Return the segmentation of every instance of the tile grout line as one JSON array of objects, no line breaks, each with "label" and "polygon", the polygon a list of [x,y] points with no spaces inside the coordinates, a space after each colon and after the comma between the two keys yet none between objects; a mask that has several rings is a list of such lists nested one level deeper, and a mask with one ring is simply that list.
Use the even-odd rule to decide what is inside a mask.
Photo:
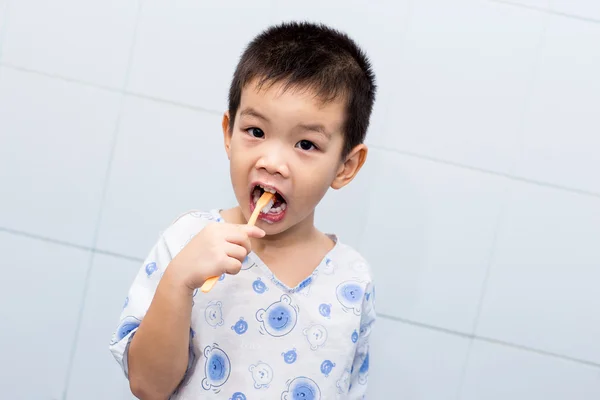
[{"label": "tile grout line", "polygon": [[380,151],[389,152],[409,157],[432,162],[467,170],[505,178],[512,181],[527,183],[542,187],[559,190],[590,197],[600,198],[600,193],[571,187],[564,186],[547,182],[539,181],[532,179],[486,169],[472,166],[421,154],[409,151],[390,148],[375,144],[371,144],[369,147]]},{"label": "tile grout line", "polygon": [[183,108],[198,112],[222,116],[222,112],[197,106],[187,104],[140,93],[124,89],[120,90],[115,88],[64,76],[57,74],[45,72],[4,62],[0,62],[0,66],[9,69],[21,72],[42,76],[47,78],[61,80],[70,83],[72,83],[105,91],[117,94],[120,94],[132,97]]},{"label": "tile grout line", "polygon": [[16,236],[20,236],[25,238],[39,241],[61,246],[80,250],[113,257],[127,260],[135,262],[142,262],[145,261],[141,258],[125,254],[118,253],[108,250],[85,246],[65,241],[44,236],[23,231],[16,230],[11,228],[0,227],[0,232],[4,232]]},{"label": "tile grout line", "polygon": [[461,400],[468,367],[475,339],[477,338],[476,334],[479,322],[492,269],[494,259],[496,252],[500,228],[504,219],[510,198],[510,186],[508,183],[503,190],[504,194],[500,210],[498,212],[494,226],[493,236],[491,242],[488,256],[486,259],[485,273],[481,285],[476,312],[471,330],[473,334],[468,346],[460,376],[459,386],[457,392],[457,400]]},{"label": "tile grout line", "polygon": [[[140,0],[137,6],[133,32],[128,56],[127,65],[124,76],[119,108],[111,139],[110,148],[100,200],[99,209],[97,215],[96,224],[92,238],[92,248],[96,248],[100,230],[103,212],[108,194],[108,190],[114,157],[115,152],[126,100],[126,95],[124,90],[127,86],[129,79],[132,66],[132,60],[138,32],[143,0]],[[75,330],[74,339],[72,344],[66,371],[65,380],[63,386],[62,400],[67,400],[73,367],[79,341],[83,318],[86,305],[86,298],[90,283],[95,255],[95,252],[91,252],[87,269],[85,273],[84,282],[82,292],[82,300],[79,308]]]},{"label": "tile grout line", "polygon": [[551,8],[547,8],[529,5],[521,4],[513,1],[507,0],[487,0],[493,3],[503,4],[506,5],[535,11],[557,16],[569,18],[586,22],[596,23],[600,23],[600,20],[595,18],[590,17],[586,17],[574,14],[564,13],[566,12],[557,11]]},{"label": "tile grout line", "polygon": [[488,337],[471,334],[416,321],[384,314],[378,314],[378,318],[397,322],[402,324],[425,329],[432,331],[438,332],[460,337],[474,341],[480,341],[512,348],[553,358],[585,365],[597,368],[600,368],[600,363],[592,361],[555,353],[552,352],[505,341]]}]

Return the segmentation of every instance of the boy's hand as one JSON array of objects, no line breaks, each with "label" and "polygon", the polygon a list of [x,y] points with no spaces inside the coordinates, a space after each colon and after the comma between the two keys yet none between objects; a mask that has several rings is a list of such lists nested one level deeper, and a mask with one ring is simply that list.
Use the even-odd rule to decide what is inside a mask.
[{"label": "boy's hand", "polygon": [[209,277],[220,276],[224,273],[236,275],[241,269],[242,263],[251,250],[250,238],[261,238],[266,234],[263,230],[255,226],[224,223],[211,223],[199,232],[177,255],[171,262],[167,270],[179,281],[183,283],[192,291],[201,286]]}]

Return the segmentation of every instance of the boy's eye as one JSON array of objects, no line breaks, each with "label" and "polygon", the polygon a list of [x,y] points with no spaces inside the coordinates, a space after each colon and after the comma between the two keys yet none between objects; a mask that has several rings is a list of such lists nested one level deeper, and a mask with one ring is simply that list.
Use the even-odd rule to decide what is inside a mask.
[{"label": "boy's eye", "polygon": [[316,146],[311,142],[307,140],[302,140],[297,143],[297,146],[303,150],[308,151],[312,149],[316,149]]},{"label": "boy's eye", "polygon": [[254,128],[249,128],[246,130],[249,134],[253,136],[253,137],[260,138],[264,137],[264,132],[259,128],[252,127]]}]

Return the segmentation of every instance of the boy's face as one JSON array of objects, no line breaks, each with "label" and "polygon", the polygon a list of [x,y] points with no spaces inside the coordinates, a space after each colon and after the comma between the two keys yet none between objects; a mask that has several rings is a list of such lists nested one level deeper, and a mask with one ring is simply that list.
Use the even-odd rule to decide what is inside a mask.
[{"label": "boy's face", "polygon": [[251,82],[243,90],[233,129],[229,131],[229,115],[225,114],[223,125],[226,149],[230,162],[230,173],[235,194],[246,221],[251,216],[259,196],[264,192],[264,188],[276,190],[275,203],[269,214],[260,214],[257,224],[270,235],[280,234],[291,227],[312,226],[315,207],[326,193],[329,187],[340,188],[351,181],[362,165],[366,156],[366,146],[358,145],[345,160],[341,159],[344,138],[342,130],[345,118],[345,103],[343,98],[324,103],[317,98],[311,90],[291,88],[283,92],[283,84],[265,85],[259,90],[255,82]]}]

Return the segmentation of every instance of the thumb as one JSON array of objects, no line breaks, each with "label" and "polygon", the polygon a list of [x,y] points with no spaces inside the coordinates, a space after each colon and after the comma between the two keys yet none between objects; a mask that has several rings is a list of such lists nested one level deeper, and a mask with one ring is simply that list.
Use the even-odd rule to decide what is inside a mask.
[{"label": "thumb", "polygon": [[249,236],[255,238],[261,238],[265,236],[267,234],[263,230],[255,226],[251,225],[244,224],[239,227]]}]

